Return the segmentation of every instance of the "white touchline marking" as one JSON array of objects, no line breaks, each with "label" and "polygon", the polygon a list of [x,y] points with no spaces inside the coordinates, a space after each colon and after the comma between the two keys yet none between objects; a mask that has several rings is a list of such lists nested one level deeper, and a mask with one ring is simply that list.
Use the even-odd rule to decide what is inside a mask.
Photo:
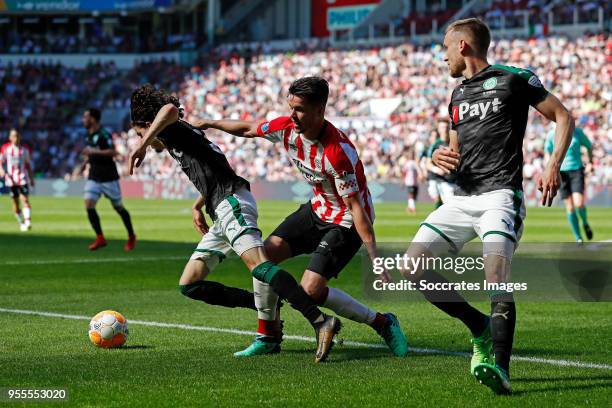
[{"label": "white touchline marking", "polygon": [[[140,325],[150,327],[158,327],[209,332],[224,333],[242,335],[254,336],[258,333],[251,331],[243,330],[190,325],[186,324],[168,323],[137,320],[128,320],[129,325]],[[559,360],[534,357],[512,356],[512,361],[519,361],[536,363],[567,367],[590,368],[608,370],[612,370],[612,365],[566,360]],[[0,308],[0,313],[7,313],[79,320],[84,320],[89,321],[92,317],[28,310]],[[471,353],[425,348],[415,348],[411,347],[410,351],[415,353],[447,355],[452,356],[471,357]],[[350,341],[342,341],[341,343],[346,345],[358,347],[377,349],[387,349],[385,345],[380,344]],[[291,340],[309,342],[317,342],[314,337],[291,335],[286,335],[282,338],[286,340]]]},{"label": "white touchline marking", "polygon": [[[185,262],[189,260],[192,252],[186,252],[184,256],[149,257],[115,257],[103,258],[62,260],[60,259],[50,259],[32,260],[24,261],[12,260],[0,262],[0,266],[44,265],[81,264],[112,263],[147,261],[185,260]],[[232,253],[229,253],[226,259],[238,259],[238,256]],[[293,259],[311,257],[307,254],[293,256]]]}]

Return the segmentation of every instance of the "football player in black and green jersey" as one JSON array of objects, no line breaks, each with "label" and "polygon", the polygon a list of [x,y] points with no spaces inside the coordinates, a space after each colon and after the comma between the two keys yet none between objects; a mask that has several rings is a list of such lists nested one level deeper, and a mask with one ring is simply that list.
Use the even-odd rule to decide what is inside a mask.
[{"label": "football player in black and green jersey", "polygon": [[[550,206],[560,186],[560,167],[570,142],[574,126],[573,118],[558,99],[547,91],[534,73],[526,69],[488,64],[487,53],[490,43],[490,30],[480,19],[471,18],[457,21],[448,26],[444,40],[446,59],[451,77],[465,79],[453,90],[449,110],[451,126],[449,147],[438,148],[433,154],[433,163],[448,173],[456,173],[456,195],[429,215],[418,231],[406,255],[412,257],[432,257],[447,251],[458,252],[465,243],[477,237],[483,242],[484,269],[487,283],[511,283],[510,270],[511,259],[522,233],[525,214],[522,189],[522,170],[523,164],[522,145],[530,105],[556,124],[554,150],[539,183],[539,188],[543,192],[542,203]],[[492,308],[489,314],[484,314],[471,306],[455,291],[429,291],[423,293],[428,300],[441,310],[465,323],[472,333],[473,352],[471,371],[478,381],[499,394],[511,394],[509,367],[516,317],[513,293],[504,291],[489,293]],[[422,270],[404,271],[406,277],[424,279],[433,284],[448,282],[438,272]]]}]

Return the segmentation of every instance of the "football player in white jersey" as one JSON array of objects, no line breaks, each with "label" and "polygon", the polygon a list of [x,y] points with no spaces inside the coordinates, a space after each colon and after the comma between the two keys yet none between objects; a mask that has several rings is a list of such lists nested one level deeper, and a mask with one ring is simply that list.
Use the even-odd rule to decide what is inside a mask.
[{"label": "football player in white jersey", "polygon": [[[13,211],[22,231],[27,231],[31,229],[31,206],[29,200],[30,187],[33,187],[35,183],[33,173],[30,150],[21,144],[21,134],[15,129],[11,129],[9,133],[9,142],[3,145],[0,151],[0,178],[3,177],[5,181],[5,186],[10,189],[13,207]],[[20,204],[24,205],[22,209]]]}]

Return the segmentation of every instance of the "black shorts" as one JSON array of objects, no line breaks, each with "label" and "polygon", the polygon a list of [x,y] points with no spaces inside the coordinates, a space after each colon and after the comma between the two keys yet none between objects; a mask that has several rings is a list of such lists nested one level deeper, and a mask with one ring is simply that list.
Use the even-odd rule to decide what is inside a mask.
[{"label": "black shorts", "polygon": [[9,187],[11,193],[11,197],[14,198],[18,198],[20,194],[27,197],[29,194],[29,187],[28,185],[24,185],[22,186],[13,186]]},{"label": "black shorts", "polygon": [[584,167],[579,169],[570,171],[561,171],[561,179],[560,194],[562,199],[565,199],[571,196],[572,193],[584,193],[585,182]]},{"label": "black shorts", "polygon": [[314,212],[310,202],[300,206],[298,210],[288,216],[270,235],[280,237],[289,244],[292,256],[313,253],[307,269],[321,275],[328,280],[337,276],[359,250],[363,243],[354,226],[350,229],[342,226],[322,221]]},{"label": "black shorts", "polygon": [[409,195],[413,195],[416,198],[418,195],[418,186],[407,186],[407,190]]}]

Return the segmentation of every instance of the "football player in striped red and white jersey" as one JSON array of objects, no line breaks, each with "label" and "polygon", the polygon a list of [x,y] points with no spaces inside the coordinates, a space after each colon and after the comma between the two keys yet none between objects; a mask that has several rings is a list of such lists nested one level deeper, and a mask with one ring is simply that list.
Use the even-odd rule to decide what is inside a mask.
[{"label": "football player in striped red and white jersey", "polygon": [[[203,120],[194,125],[202,129],[215,128],[237,136],[253,138],[264,138],[274,143],[280,143],[313,191],[312,199],[286,218],[265,241],[265,249],[270,259],[278,263],[301,254],[312,254],[310,262],[302,277],[301,284],[306,292],[320,305],[330,309],[339,315],[358,322],[368,324],[383,337],[394,354],[404,357],[408,351],[407,341],[396,317],[392,313],[380,314],[338,289],[328,287],[328,281],[337,276],[364,244],[371,259],[376,258],[376,242],[373,228],[374,210],[362,163],[354,146],[347,136],[324,117],[329,90],[327,81],[319,77],[306,77],[294,81],[289,89],[288,102],[291,115],[263,122],[224,120],[215,121]],[[278,350],[275,339],[266,338],[266,322],[260,321],[257,339],[249,348],[237,354],[241,356],[265,354],[270,350]]]},{"label": "football player in striped red and white jersey", "polygon": [[[30,150],[21,144],[21,134],[15,129],[11,129],[9,133],[9,142],[4,144],[1,148],[0,153],[0,177],[4,178],[6,187],[10,189],[13,205],[13,210],[20,225],[21,232],[31,229],[31,206],[29,200],[29,187],[34,185],[34,181]],[[23,211],[20,207],[20,198],[23,205]]]}]

